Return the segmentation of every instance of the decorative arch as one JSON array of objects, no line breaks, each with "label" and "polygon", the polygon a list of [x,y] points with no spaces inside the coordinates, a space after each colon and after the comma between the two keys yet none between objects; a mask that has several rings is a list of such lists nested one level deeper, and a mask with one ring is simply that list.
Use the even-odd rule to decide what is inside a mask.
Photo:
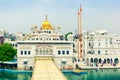
[{"label": "decorative arch", "polygon": [[36,55],[52,55],[53,51],[52,47],[50,46],[37,46],[36,51]]}]

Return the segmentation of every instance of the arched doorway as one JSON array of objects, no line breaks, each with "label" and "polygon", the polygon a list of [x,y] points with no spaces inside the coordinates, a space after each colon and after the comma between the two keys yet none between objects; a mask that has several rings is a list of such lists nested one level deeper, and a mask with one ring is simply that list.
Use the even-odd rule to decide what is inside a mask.
[{"label": "arched doorway", "polygon": [[108,57],[107,61],[108,65],[110,63],[110,59]]},{"label": "arched doorway", "polygon": [[88,67],[89,65],[89,59],[88,58],[86,59],[87,65]]},{"label": "arched doorway", "polygon": [[104,59],[103,63],[106,64],[106,59]]},{"label": "arched doorway", "polygon": [[113,60],[112,57],[110,61],[111,65],[113,64]]},{"label": "arched doorway", "polygon": [[115,64],[118,64],[119,60],[118,62],[118,58],[115,58],[114,61]]},{"label": "arched doorway", "polygon": [[93,58],[92,59],[91,57],[90,62],[93,63]]},{"label": "arched doorway", "polygon": [[102,63],[102,59],[100,57],[99,59],[99,63]]},{"label": "arched doorway", "polygon": [[94,58],[94,63],[97,63],[98,61],[98,59],[96,58]]},{"label": "arched doorway", "polygon": [[98,66],[98,58],[94,58],[94,64],[97,68]]}]

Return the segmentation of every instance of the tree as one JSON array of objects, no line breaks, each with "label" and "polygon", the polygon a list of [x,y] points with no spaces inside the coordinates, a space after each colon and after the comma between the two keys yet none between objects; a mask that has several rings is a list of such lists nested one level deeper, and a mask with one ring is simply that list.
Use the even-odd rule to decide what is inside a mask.
[{"label": "tree", "polygon": [[65,40],[68,41],[68,35],[73,34],[72,32],[67,32],[69,33],[65,34]]},{"label": "tree", "polygon": [[0,61],[5,62],[3,61],[8,61],[13,60],[15,55],[17,54],[17,50],[13,48],[10,44],[6,43],[2,44],[0,46]]}]

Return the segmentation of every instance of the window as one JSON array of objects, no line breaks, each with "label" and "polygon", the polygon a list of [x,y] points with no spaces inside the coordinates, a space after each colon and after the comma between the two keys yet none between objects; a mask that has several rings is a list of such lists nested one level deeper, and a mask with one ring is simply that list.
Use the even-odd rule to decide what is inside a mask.
[{"label": "window", "polygon": [[65,54],[65,51],[62,51],[62,54]]},{"label": "window", "polygon": [[110,44],[112,44],[112,38],[110,38]]},{"label": "window", "polygon": [[60,53],[62,52],[58,51],[58,55],[62,54]]},{"label": "window", "polygon": [[108,50],[105,50],[105,54],[107,55]]},{"label": "window", "polygon": [[23,51],[21,51],[21,55],[23,55]]},{"label": "window", "polygon": [[105,51],[108,52],[108,50]]},{"label": "window", "polygon": [[29,56],[31,54],[29,50],[28,53]]},{"label": "window", "polygon": [[75,44],[73,44],[73,47],[75,47]]},{"label": "window", "polygon": [[14,48],[14,43],[13,46]]},{"label": "window", "polygon": [[27,60],[26,62],[25,60],[23,64],[27,64]]},{"label": "window", "polygon": [[51,34],[51,31],[49,31],[49,34]]},{"label": "window", "polygon": [[100,42],[99,41],[98,46],[100,46]]},{"label": "window", "polygon": [[98,50],[98,54],[100,54],[100,50]]},{"label": "window", "polygon": [[106,41],[106,46],[108,44]]},{"label": "window", "polygon": [[67,51],[67,56],[69,53],[69,51]]},{"label": "window", "polygon": [[35,40],[35,38],[32,38],[32,40]]},{"label": "window", "polygon": [[17,44],[14,45],[17,47]]},{"label": "window", "polygon": [[66,61],[62,61],[62,64],[66,64]]},{"label": "window", "polygon": [[38,40],[38,38],[35,39]]},{"label": "window", "polygon": [[89,41],[89,46],[91,46],[90,42]]},{"label": "window", "polygon": [[27,53],[27,51],[24,51],[25,56]]}]

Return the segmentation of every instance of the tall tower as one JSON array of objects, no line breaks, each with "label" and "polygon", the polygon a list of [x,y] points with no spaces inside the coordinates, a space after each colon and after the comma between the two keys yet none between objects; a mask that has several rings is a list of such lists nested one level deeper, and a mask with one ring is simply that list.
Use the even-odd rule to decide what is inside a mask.
[{"label": "tall tower", "polygon": [[78,57],[81,58],[82,58],[82,7],[80,5],[80,8],[78,10],[78,39],[79,37],[78,42]]}]

